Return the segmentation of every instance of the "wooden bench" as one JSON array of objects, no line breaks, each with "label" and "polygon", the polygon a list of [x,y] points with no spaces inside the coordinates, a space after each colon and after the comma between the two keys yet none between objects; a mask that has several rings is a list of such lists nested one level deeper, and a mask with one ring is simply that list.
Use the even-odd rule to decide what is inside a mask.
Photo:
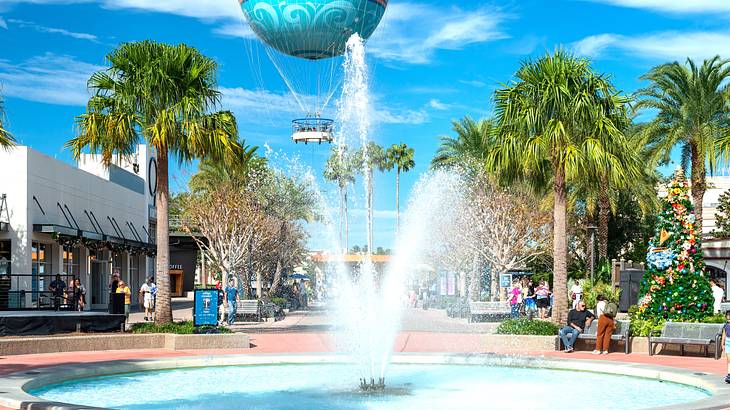
[{"label": "wooden bench", "polygon": [[252,299],[250,300],[242,300],[238,301],[236,313],[237,319],[239,315],[240,316],[255,316],[257,322],[261,322],[261,302],[257,299]]},{"label": "wooden bench", "polygon": [[506,302],[479,302],[469,301],[469,307],[468,322],[473,322],[475,316],[486,316],[489,318],[494,318],[498,320],[506,318],[511,315],[511,306]]},{"label": "wooden bench", "polygon": [[[630,344],[629,337],[630,321],[626,320],[616,320],[616,326],[611,336],[611,340],[622,341],[624,342],[624,350],[625,354],[629,354],[629,348]],[[591,340],[597,340],[597,331],[598,319],[596,319],[591,322],[589,327],[579,334],[578,339]],[[562,340],[558,336],[558,350],[561,350]],[[607,351],[608,347],[606,347]]]},{"label": "wooden bench", "polygon": [[704,347],[705,357],[707,354],[709,345],[715,342],[715,359],[719,359],[721,355],[721,343],[723,324],[709,324],[695,323],[673,322],[666,322],[662,328],[660,336],[649,336],[648,340],[650,356],[654,354],[654,345],[659,344],[680,344],[680,354],[684,356],[684,345],[694,345]]}]

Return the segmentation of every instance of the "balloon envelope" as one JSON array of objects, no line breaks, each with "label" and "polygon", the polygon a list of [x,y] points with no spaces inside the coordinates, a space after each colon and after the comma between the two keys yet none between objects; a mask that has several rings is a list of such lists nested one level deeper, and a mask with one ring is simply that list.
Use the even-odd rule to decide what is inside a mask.
[{"label": "balloon envelope", "polygon": [[344,52],[346,43],[352,34],[357,33],[364,39],[368,39],[378,25],[386,9],[388,0],[243,0],[241,6],[248,22],[259,38],[270,46],[285,54],[296,57],[313,60],[328,58],[340,55]]}]

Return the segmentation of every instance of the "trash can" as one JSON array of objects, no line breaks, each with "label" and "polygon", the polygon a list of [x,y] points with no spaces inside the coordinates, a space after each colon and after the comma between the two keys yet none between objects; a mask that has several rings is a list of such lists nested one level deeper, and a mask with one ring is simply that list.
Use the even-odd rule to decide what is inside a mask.
[{"label": "trash can", "polygon": [[110,293],[109,314],[124,314],[125,302],[125,293]]}]

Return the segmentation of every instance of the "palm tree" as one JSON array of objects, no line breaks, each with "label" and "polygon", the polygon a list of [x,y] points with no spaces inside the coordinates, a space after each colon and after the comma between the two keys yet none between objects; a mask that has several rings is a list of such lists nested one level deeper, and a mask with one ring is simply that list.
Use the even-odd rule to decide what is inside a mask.
[{"label": "palm tree", "polygon": [[16,143],[14,139],[10,133],[4,126],[5,115],[4,106],[4,102],[0,94],[0,147],[7,148],[12,146]]},{"label": "palm tree", "polygon": [[462,166],[466,163],[472,166],[479,164],[478,167],[483,163],[487,155],[496,127],[495,121],[490,119],[475,121],[467,116],[461,120],[453,122],[452,127],[457,137],[448,137],[444,136],[440,138],[440,144],[435,157],[432,159],[431,168],[440,168],[456,166]]},{"label": "palm tree", "polygon": [[94,93],[87,104],[87,112],[76,118],[80,133],[66,144],[76,159],[87,146],[92,152],[101,154],[104,163],[108,165],[118,158],[132,155],[139,140],[144,140],[155,148],[158,166],[156,203],[157,209],[156,243],[157,247],[156,272],[159,288],[157,322],[166,323],[172,320],[170,301],[168,200],[169,196],[168,171],[170,156],[175,156],[180,162],[188,162],[195,158],[222,160],[239,152],[241,147],[237,143],[237,125],[232,112],[214,110],[220,102],[220,93],[216,88],[217,63],[193,48],[183,45],[176,46],[146,41],[123,44],[107,56],[110,67],[93,74],[87,84]]},{"label": "palm tree", "polygon": [[366,146],[359,149],[355,155],[359,163],[358,171],[362,174],[366,181],[366,186],[367,240],[368,253],[371,253],[373,248],[373,211],[374,171],[377,168],[381,173],[387,169],[387,161],[385,151],[382,146],[373,141],[369,141]]},{"label": "palm tree", "polygon": [[[559,50],[534,61],[530,60],[523,63],[511,83],[496,92],[495,101],[500,136],[486,159],[487,166],[505,181],[524,181],[532,185],[535,190],[546,191],[551,186],[554,201],[553,210],[553,262],[555,305],[553,322],[563,323],[567,312],[567,238],[566,232],[567,194],[571,183],[600,164],[607,164],[608,179],[615,182],[622,181],[631,170],[624,169],[615,151],[626,139],[610,116],[623,103],[607,77],[594,73],[588,61]],[[607,144],[609,137],[617,141]]]},{"label": "palm tree", "polygon": [[[656,118],[647,125],[644,131],[652,147],[652,151],[665,162],[669,161],[671,151],[677,144],[681,146],[683,168],[691,172],[691,192],[694,205],[697,210],[695,230],[702,233],[702,213],[703,199],[706,188],[706,164],[709,168],[710,174],[714,173],[717,158],[716,143],[720,144],[722,150],[727,144],[717,140],[725,134],[730,118],[730,104],[728,104],[728,79],[730,79],[730,63],[717,56],[706,61],[699,67],[689,58],[684,66],[677,62],[663,64],[652,69],[641,78],[650,82],[649,86],[638,91],[637,109],[647,108],[658,111]],[[726,136],[722,141],[729,141]]]},{"label": "palm tree", "polygon": [[[353,161],[345,145],[333,147],[330,157],[327,160],[324,168],[323,175],[326,180],[337,183],[340,196],[340,221],[339,238],[341,247],[347,252],[349,248],[349,233],[348,218],[347,214],[348,210],[348,201],[347,194],[348,186],[355,181],[355,174]],[[344,242],[343,239],[343,232],[344,234]]]},{"label": "palm tree", "polygon": [[236,155],[223,161],[215,161],[209,158],[200,161],[198,168],[198,172],[191,177],[188,186],[193,193],[205,193],[211,188],[218,186],[226,182],[235,182],[233,186],[244,187],[250,177],[254,177],[261,172],[266,163],[266,158],[258,155],[258,146],[250,147],[243,142],[239,144],[243,147]]},{"label": "palm tree", "polygon": [[386,152],[386,158],[385,165],[387,170],[391,170],[394,166],[397,172],[396,177],[396,229],[399,230],[399,217],[400,213],[399,202],[399,196],[400,178],[401,172],[408,172],[415,166],[414,155],[414,149],[407,146],[404,142],[400,144],[393,144]]}]

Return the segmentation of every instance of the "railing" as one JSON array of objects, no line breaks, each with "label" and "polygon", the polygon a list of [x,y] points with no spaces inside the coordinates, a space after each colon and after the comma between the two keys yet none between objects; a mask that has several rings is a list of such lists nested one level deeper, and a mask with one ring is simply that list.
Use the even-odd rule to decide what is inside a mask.
[{"label": "railing", "polygon": [[333,123],[335,122],[331,119],[321,118],[304,118],[300,119],[296,119],[292,121],[292,129],[294,133],[301,132],[317,132],[332,133],[334,129]]},{"label": "railing", "polygon": [[69,285],[75,276],[61,273],[61,279],[65,285],[65,290],[54,292],[48,288],[55,279],[56,274],[12,274],[0,276],[0,311],[5,310],[74,310],[76,303],[70,291]]}]

